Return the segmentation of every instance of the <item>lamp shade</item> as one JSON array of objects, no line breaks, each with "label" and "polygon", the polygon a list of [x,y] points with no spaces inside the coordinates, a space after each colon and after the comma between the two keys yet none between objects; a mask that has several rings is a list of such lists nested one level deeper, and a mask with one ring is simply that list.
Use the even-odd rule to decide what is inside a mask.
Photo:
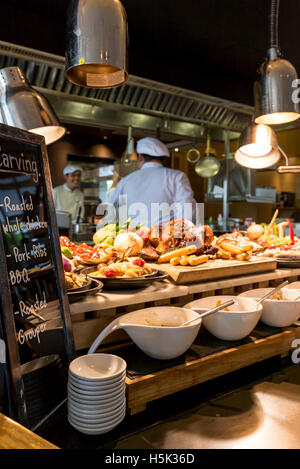
[{"label": "lamp shade", "polygon": [[300,117],[299,112],[299,104],[293,100],[293,92],[294,90],[293,83],[297,78],[297,72],[290,62],[278,56],[275,48],[271,48],[268,53],[268,59],[260,66],[258,78],[254,85],[255,123],[271,125],[288,123],[296,120]]},{"label": "lamp shade", "polygon": [[67,51],[66,76],[69,81],[80,86],[91,88],[110,88],[124,84],[128,80],[127,63],[128,39],[128,27],[125,9],[119,0],[71,0],[67,15]]},{"label": "lamp shade", "polygon": [[272,128],[266,125],[253,123],[245,129],[242,133],[239,140],[239,147],[234,156],[236,162],[242,166],[253,169],[261,169],[270,167],[277,163],[281,157],[275,132]]},{"label": "lamp shade", "polygon": [[30,131],[44,136],[47,145],[56,141],[64,135],[66,130],[60,123],[54,111],[46,98],[31,87],[28,81],[19,67],[8,67],[0,70],[0,102],[2,119],[2,123],[18,128]]}]

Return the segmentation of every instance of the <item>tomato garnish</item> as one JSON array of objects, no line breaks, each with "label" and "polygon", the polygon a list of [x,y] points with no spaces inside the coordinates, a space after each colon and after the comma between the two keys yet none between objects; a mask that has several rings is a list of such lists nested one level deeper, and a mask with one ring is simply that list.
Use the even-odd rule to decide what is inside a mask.
[{"label": "tomato garnish", "polygon": [[113,269],[108,269],[104,271],[104,273],[105,277],[110,278],[115,278],[117,275],[117,271],[116,271]]},{"label": "tomato garnish", "polygon": [[136,258],[138,259],[135,259],[132,263],[137,266],[142,267],[144,267],[145,263],[146,262],[142,259],[140,258]]}]

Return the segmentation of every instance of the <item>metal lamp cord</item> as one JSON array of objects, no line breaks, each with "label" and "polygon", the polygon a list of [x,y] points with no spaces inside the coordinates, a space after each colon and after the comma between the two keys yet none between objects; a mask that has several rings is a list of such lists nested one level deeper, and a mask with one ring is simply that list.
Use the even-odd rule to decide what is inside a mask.
[{"label": "metal lamp cord", "polygon": [[278,30],[279,14],[280,0],[271,0],[271,4],[270,23],[270,47],[275,49],[279,52],[279,39]]}]

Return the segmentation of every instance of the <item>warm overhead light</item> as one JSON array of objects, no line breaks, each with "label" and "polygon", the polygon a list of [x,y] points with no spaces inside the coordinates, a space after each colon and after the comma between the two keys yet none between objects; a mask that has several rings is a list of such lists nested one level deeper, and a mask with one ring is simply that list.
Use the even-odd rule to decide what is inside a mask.
[{"label": "warm overhead light", "polygon": [[271,37],[270,48],[267,53],[267,58],[264,63],[260,66],[258,79],[254,84],[255,122],[260,124],[275,125],[282,124],[294,121],[300,117],[299,112],[299,105],[293,97],[293,92],[298,79],[296,70],[290,62],[282,58],[278,43],[278,26],[279,6],[280,0],[271,0],[271,8],[270,23]]},{"label": "warm overhead light", "polygon": [[58,140],[65,134],[66,130],[60,123],[54,111],[46,98],[31,87],[25,76],[19,67],[8,67],[0,70],[0,101],[2,120],[3,123],[14,127],[27,130],[45,137],[46,146]]},{"label": "warm overhead light", "polygon": [[89,88],[111,88],[125,83],[128,78],[127,66],[128,32],[127,19],[125,9],[119,0],[71,0],[67,15],[67,53],[66,76],[69,81],[77,85]]},{"label": "warm overhead light", "polygon": [[278,144],[276,135],[273,129],[265,125],[252,123],[249,127],[247,127],[241,135],[239,142],[239,147],[234,156],[236,162],[242,166],[252,169],[263,169],[274,166],[280,159],[282,154],[285,160],[285,165],[277,167],[277,172],[281,174],[292,173],[300,173],[300,165],[289,165],[289,161],[287,155]]},{"label": "warm overhead light", "polygon": [[238,149],[235,153],[234,157],[236,162],[242,166],[253,169],[262,169],[270,167],[277,163],[281,157],[277,139],[275,132],[271,127],[261,124],[251,123],[242,133],[240,137]]},{"label": "warm overhead light", "polygon": [[175,152],[179,152],[179,148],[177,146],[174,150]]}]

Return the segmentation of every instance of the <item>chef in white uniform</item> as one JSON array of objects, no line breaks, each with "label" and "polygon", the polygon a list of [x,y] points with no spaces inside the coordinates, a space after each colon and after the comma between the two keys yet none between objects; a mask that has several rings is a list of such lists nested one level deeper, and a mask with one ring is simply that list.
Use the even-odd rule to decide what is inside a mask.
[{"label": "chef in white uniform", "polygon": [[142,223],[149,227],[155,224],[165,224],[171,220],[169,219],[184,218],[194,222],[196,209],[196,203],[188,177],[184,172],[168,168],[164,166],[165,163],[170,156],[167,146],[158,139],[147,137],[138,141],[136,149],[138,157],[138,164],[140,169],[125,177],[119,182],[110,201],[119,211],[120,218],[131,217],[131,223],[136,226]]},{"label": "chef in white uniform", "polygon": [[80,218],[83,219],[84,217],[84,195],[80,188],[81,179],[82,173],[82,167],[74,165],[69,165],[64,168],[63,175],[64,173],[65,184],[64,184],[53,189],[54,203],[57,211],[61,211],[68,212],[72,214],[72,220],[76,220],[80,207]]}]

